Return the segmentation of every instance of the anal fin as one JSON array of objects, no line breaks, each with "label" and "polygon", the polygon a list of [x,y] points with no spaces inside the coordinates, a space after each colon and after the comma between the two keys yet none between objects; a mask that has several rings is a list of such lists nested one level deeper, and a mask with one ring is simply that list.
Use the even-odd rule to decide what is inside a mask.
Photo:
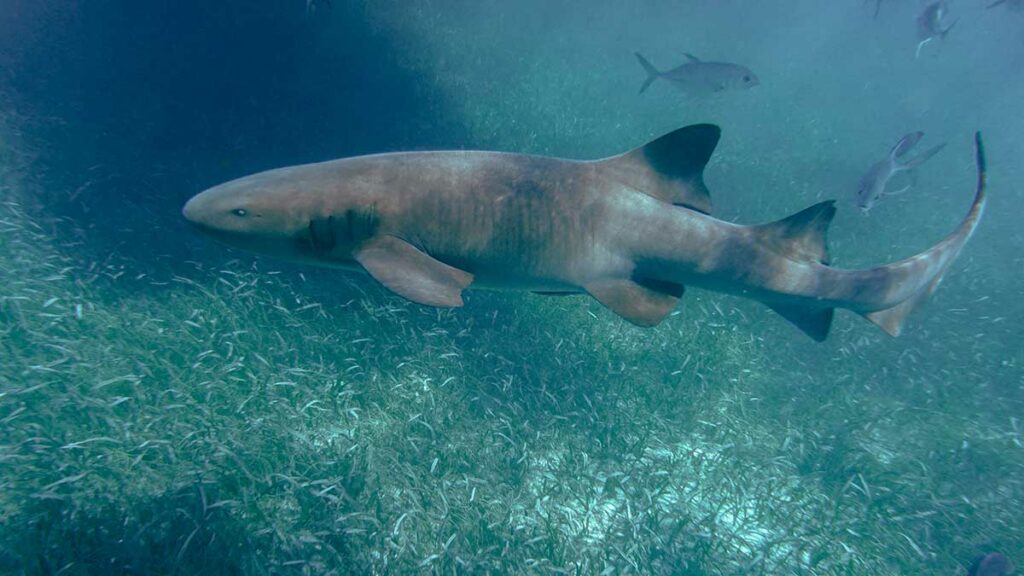
[{"label": "anal fin", "polygon": [[473,275],[443,263],[401,239],[389,234],[368,239],[354,254],[355,258],[373,278],[390,290],[403,297],[420,304],[442,307],[457,307],[463,304],[461,293],[473,280]]},{"label": "anal fin", "polygon": [[767,304],[770,308],[797,327],[801,329],[804,333],[816,341],[821,342],[827,338],[834,314],[834,308],[816,308],[804,306],[797,306],[778,304]]},{"label": "anal fin", "polygon": [[684,290],[682,285],[650,281],[636,281],[624,278],[618,278],[591,282],[584,286],[585,290],[598,301],[621,317],[638,326],[650,327],[658,324],[672,312]]}]

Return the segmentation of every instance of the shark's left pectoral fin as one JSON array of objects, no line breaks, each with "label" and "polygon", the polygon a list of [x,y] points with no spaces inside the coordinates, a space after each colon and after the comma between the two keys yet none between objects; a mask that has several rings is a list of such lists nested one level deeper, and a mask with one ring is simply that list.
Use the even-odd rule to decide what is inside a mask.
[{"label": "shark's left pectoral fin", "polygon": [[656,325],[669,315],[676,305],[684,290],[682,285],[675,284],[646,282],[642,283],[629,279],[606,279],[589,283],[583,287],[594,298],[621,317],[638,326],[649,327]]},{"label": "shark's left pectoral fin", "polygon": [[473,275],[448,265],[430,256],[402,239],[387,234],[369,239],[354,254],[355,258],[373,278],[390,290],[403,297],[420,304],[442,307],[457,307],[463,304],[461,293],[473,280]]},{"label": "shark's left pectoral fin", "polygon": [[770,308],[800,329],[807,335],[816,341],[821,342],[827,338],[834,315],[834,308],[815,308],[803,306],[792,306],[768,304]]}]

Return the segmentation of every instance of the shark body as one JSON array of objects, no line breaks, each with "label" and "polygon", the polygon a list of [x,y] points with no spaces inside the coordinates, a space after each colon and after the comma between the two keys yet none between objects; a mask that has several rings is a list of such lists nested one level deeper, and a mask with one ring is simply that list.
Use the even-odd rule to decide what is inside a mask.
[{"label": "shark body", "polygon": [[267,171],[222,184],[197,195],[184,206],[184,216],[203,231],[231,245],[294,262],[364,270],[390,290],[419,304],[450,307],[462,305],[462,291],[470,287],[525,290],[547,294],[588,293],[621,317],[639,326],[653,326],[668,316],[687,287],[697,287],[756,299],[773,308],[817,341],[826,339],[835,308],[854,310],[896,336],[909,312],[929,296],[974,230],[985,206],[983,153],[978,139],[979,180],[972,209],[956,231],[927,251],[897,263],[864,270],[841,270],[830,266],[824,237],[835,211],[834,202],[823,202],[775,223],[745,226],[715,219],[702,172],[720,137],[718,127],[694,124],[625,154],[593,162],[493,152],[412,152],[365,156]]}]

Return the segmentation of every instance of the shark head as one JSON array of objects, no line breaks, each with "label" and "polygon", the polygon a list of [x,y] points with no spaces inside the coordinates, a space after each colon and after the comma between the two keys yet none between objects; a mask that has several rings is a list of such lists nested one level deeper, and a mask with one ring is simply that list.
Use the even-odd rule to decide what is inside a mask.
[{"label": "shark head", "polygon": [[375,222],[371,205],[366,205],[365,197],[346,181],[344,171],[324,170],[313,164],[267,171],[230,181],[208,189],[191,198],[182,209],[183,216],[201,232],[231,246],[260,254],[297,262],[328,259],[343,265],[355,244],[369,236]]}]

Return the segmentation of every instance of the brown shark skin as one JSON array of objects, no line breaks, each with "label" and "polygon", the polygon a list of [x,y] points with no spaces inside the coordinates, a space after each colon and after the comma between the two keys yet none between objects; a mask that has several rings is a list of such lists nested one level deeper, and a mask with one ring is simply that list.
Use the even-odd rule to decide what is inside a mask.
[{"label": "brown shark skin", "polygon": [[[275,202],[280,183],[286,181],[294,190],[286,195],[287,206],[275,209],[290,214],[286,223],[277,229],[294,238],[294,252],[277,250],[275,255],[297,261],[329,266],[358,267],[351,254],[366,237],[351,234],[346,213],[354,211],[376,220],[374,234],[397,236],[440,261],[475,275],[474,287],[578,292],[588,279],[611,275],[629,275],[631,264],[613,242],[617,215],[612,211],[620,196],[642,200],[649,198],[599,176],[596,164],[541,157],[487,152],[423,152],[375,155],[282,169],[258,174],[211,189],[190,202],[185,212],[205,210],[200,204],[222,201],[226,207],[240,202],[239,194],[248,195],[244,202]],[[332,218],[336,237],[345,239],[328,252],[316,252],[308,241],[308,222]],[[252,249],[247,237],[240,247]]]},{"label": "brown shark skin", "polygon": [[[958,229],[933,248],[895,264],[864,270],[843,270],[796,257],[763,240],[758,227],[732,224],[684,207],[671,205],[627,184],[608,164],[504,153],[467,151],[394,153],[353,158],[268,171],[217,186],[193,198],[184,209],[185,217],[228,244],[292,261],[327,266],[359,269],[355,254],[369,239],[389,235],[402,239],[438,261],[472,275],[472,287],[550,292],[585,292],[587,284],[604,279],[646,279],[725,292],[772,304],[825,309],[842,307],[863,314],[887,309],[931,289],[971,235],[984,207],[984,173],[979,163],[979,189],[970,213]],[[228,215],[233,206],[244,206],[248,216],[236,222]]]}]

